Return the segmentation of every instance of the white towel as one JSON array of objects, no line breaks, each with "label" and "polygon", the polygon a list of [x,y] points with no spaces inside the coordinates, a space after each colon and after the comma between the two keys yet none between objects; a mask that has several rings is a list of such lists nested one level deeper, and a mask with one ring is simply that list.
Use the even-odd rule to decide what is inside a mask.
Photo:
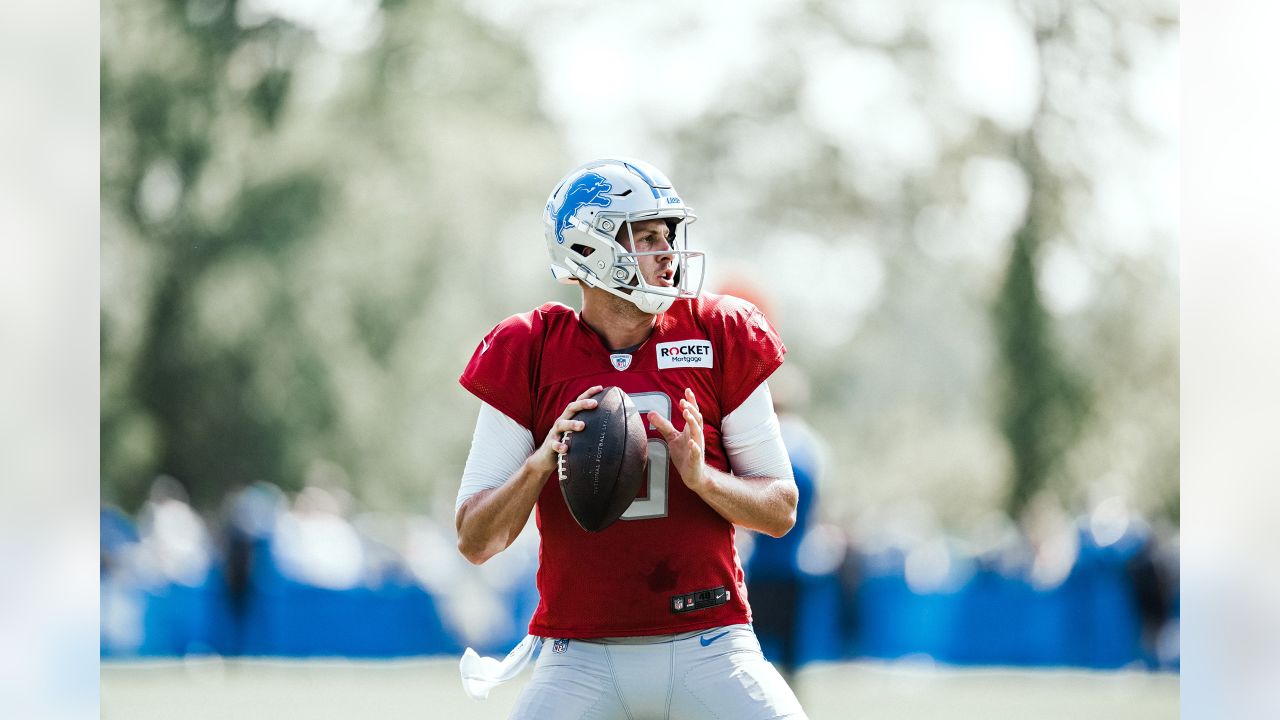
[{"label": "white towel", "polygon": [[479,656],[471,647],[467,647],[459,663],[463,688],[472,699],[486,699],[491,689],[513,678],[523,670],[542,643],[543,638],[530,635],[526,635],[507,655],[501,662],[493,658]]}]

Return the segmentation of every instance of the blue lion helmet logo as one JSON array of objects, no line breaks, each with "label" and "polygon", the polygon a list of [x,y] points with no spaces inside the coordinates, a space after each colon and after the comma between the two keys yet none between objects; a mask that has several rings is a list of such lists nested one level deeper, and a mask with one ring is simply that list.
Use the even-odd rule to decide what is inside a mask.
[{"label": "blue lion helmet logo", "polygon": [[556,214],[556,235],[559,243],[565,243],[563,232],[569,227],[569,220],[582,207],[590,205],[608,208],[612,203],[612,199],[605,194],[612,189],[611,185],[602,175],[589,171],[580,176],[572,182],[565,194],[564,200]]}]

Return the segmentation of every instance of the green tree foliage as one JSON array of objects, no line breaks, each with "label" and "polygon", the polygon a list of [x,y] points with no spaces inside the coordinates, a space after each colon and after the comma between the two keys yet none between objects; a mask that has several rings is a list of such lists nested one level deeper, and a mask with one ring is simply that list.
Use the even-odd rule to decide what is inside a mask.
[{"label": "green tree foliage", "polygon": [[[199,507],[212,507],[235,484],[264,479],[297,489],[314,463],[328,460],[346,469],[356,494],[384,505],[428,502],[442,459],[456,454],[458,425],[449,415],[454,401],[431,364],[420,361],[429,330],[454,349],[439,361],[459,368],[467,350],[455,322],[476,334],[486,321],[459,307],[456,322],[445,309],[440,291],[452,255],[471,256],[447,245],[488,239],[463,233],[456,212],[475,212],[480,194],[474,183],[449,183],[460,161],[487,141],[493,148],[470,157],[482,164],[513,144],[532,142],[542,131],[524,58],[455,3],[387,4],[338,23],[322,14],[260,15],[262,5],[216,0],[115,0],[103,8],[102,116],[103,148],[102,482],[104,498],[135,508],[153,476],[163,472],[179,478]],[[518,177],[495,178],[482,192],[507,193]],[[507,116],[494,121],[494,104]],[[484,94],[460,94],[467,85]]]},{"label": "green tree foliage", "polygon": [[1036,215],[1032,213],[1014,237],[1009,263],[1001,289],[994,306],[995,327],[1000,346],[1000,428],[1009,443],[1012,461],[1011,484],[1004,508],[1016,518],[1059,468],[1065,453],[1075,441],[1086,411],[1085,394],[1080,382],[1064,365],[1053,334],[1053,323],[1040,298],[1037,283],[1037,251],[1039,243]]},{"label": "green tree foliage", "polygon": [[[242,113],[252,123],[243,140],[263,144],[282,131],[279,124],[297,54],[284,49],[303,40],[299,29],[278,21],[247,30],[237,26],[233,4],[205,22],[193,22],[186,3],[117,5],[109,11],[119,23],[141,22],[120,39],[119,54],[106,50],[103,75],[103,121],[109,161],[104,161],[104,203],[148,257],[140,333],[127,356],[110,343],[113,316],[104,315],[104,375],[120,385],[106,383],[103,418],[103,479],[126,505],[136,505],[145,482],[157,471],[180,477],[199,505],[216,503],[228,483],[299,476],[299,460],[288,451],[294,434],[322,434],[333,430],[334,410],[328,376],[315,346],[294,330],[292,300],[278,281],[302,243],[312,237],[324,218],[324,207],[333,193],[318,162],[288,169],[273,177],[244,177],[221,214],[203,214],[199,199],[228,114]],[[206,282],[232,263],[263,269],[259,301],[270,307],[260,337],[221,343],[201,331],[200,294]],[[271,407],[253,385],[265,352],[283,353],[292,369],[288,411]],[[281,53],[280,66],[268,68],[246,87],[236,89],[228,79],[228,67],[238,53],[255,42]],[[133,458],[125,433],[141,416],[151,431],[151,446]],[[123,240],[107,234],[104,243]]]}]

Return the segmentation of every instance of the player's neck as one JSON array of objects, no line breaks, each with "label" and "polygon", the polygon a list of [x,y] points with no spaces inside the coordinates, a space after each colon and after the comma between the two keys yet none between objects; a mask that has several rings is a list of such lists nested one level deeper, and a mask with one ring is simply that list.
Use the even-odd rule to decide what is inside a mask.
[{"label": "player's neck", "polygon": [[656,315],[645,313],[637,308],[630,302],[598,289],[584,289],[582,308],[580,314],[583,321],[602,338],[609,349],[621,349],[641,344],[647,339],[656,323]]}]

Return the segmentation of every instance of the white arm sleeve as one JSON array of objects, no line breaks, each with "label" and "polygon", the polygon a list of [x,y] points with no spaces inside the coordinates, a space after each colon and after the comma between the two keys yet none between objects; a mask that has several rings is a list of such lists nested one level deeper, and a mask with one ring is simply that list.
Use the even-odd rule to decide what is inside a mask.
[{"label": "white arm sleeve", "polygon": [[767,383],[761,383],[741,405],[722,419],[722,441],[726,449],[733,474],[740,477],[765,477],[794,479],[789,455],[783,442],[778,420]]},{"label": "white arm sleeve", "polygon": [[501,486],[513,475],[533,452],[535,448],[531,431],[492,406],[482,402],[477,420],[470,451],[465,466],[455,506],[455,513],[468,498],[483,490]]}]

